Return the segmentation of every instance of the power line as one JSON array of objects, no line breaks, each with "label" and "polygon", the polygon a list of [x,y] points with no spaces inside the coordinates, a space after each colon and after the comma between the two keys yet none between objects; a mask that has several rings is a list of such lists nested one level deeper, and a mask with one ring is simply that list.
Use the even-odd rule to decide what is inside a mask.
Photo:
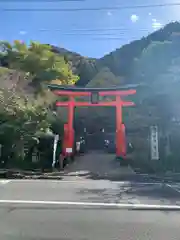
[{"label": "power line", "polygon": [[[129,28],[90,28],[92,29],[85,28],[87,29],[79,28],[75,28],[73,29],[68,29],[68,30],[76,32],[88,32],[103,31],[115,31],[128,30],[132,30],[131,28],[127,29]],[[37,31],[40,31],[44,32],[53,31],[58,31],[60,32],[65,30],[61,29],[48,29],[42,28]]]},{"label": "power line", "polygon": [[[122,31],[120,32],[125,31],[123,32],[127,31],[131,31],[136,29],[131,28],[127,28],[123,27],[125,28],[103,28],[87,29],[71,29],[69,30],[73,32],[67,32],[63,33],[64,30],[62,29],[48,29],[42,28],[37,30],[43,32],[61,32],[63,34],[69,34],[67,35],[71,34],[73,35],[74,34],[86,34],[90,32],[95,33],[93,32],[99,31],[97,32],[110,31]],[[141,31],[146,31],[149,29],[145,28],[139,29]],[[137,31],[137,29],[135,30]]]},{"label": "power line", "polygon": [[[63,37],[68,36],[70,40],[72,36],[74,40],[75,39],[87,39],[87,36],[91,41],[91,39],[104,40],[113,40],[122,39],[127,36],[130,32],[131,33],[131,37],[133,34],[134,36],[136,35],[132,33],[134,29],[127,29],[129,28],[120,29],[120,31],[118,28],[115,30],[119,30],[119,31],[113,32],[108,32],[108,30],[104,29],[102,29],[107,31],[107,32],[100,32],[98,28],[98,32],[91,32],[87,30],[87,32],[80,31],[70,32],[63,32],[62,30],[58,29],[39,29],[35,30],[38,31],[43,34],[49,34],[49,32],[53,33],[54,34],[59,34],[57,35]],[[139,29],[134,31],[138,34],[142,35],[142,37],[145,37],[152,33],[153,33],[154,30],[152,28],[150,32],[150,29]],[[128,35],[127,37],[129,37]]]},{"label": "power line", "polygon": [[[64,36],[72,36],[74,40],[77,36],[79,40],[84,39],[84,37],[88,37],[89,40],[110,40],[125,39],[129,37],[128,35],[126,38],[126,36],[130,31],[132,38],[136,35],[132,36],[133,33],[131,32],[135,29],[130,29],[126,28],[120,29],[121,30],[118,32],[99,32],[100,28],[99,27],[98,32],[88,32],[88,28],[87,30],[86,28],[87,32],[80,31],[70,32],[64,32],[60,29],[39,29],[35,30],[38,31],[43,34],[49,33],[50,32],[58,32],[59,36],[63,37]],[[136,33],[141,33],[143,38],[149,34],[153,33],[154,30],[150,31],[149,29],[140,29],[137,31],[136,29]],[[102,29],[107,31],[109,30],[107,29]],[[120,30],[117,28],[115,29],[118,30]],[[57,33],[53,33],[55,34]],[[69,39],[71,39],[70,37]]]},{"label": "power line", "polygon": [[[122,38],[124,37],[106,37],[108,38],[102,37],[98,37],[96,38],[92,38],[88,40],[90,40],[97,41],[95,40],[99,41],[114,40],[127,40],[127,37]],[[132,38],[128,41],[131,42],[132,42],[136,40],[141,40],[136,38]]]},{"label": "power line", "polygon": [[97,41],[95,40],[99,41],[102,40],[106,41],[107,39],[107,41],[112,40],[126,40],[130,42],[134,41],[135,40],[142,40],[140,39],[144,37],[143,36],[141,37],[140,38],[135,36],[135,35],[130,37],[128,36],[123,35],[121,36],[115,36],[111,35],[113,36],[106,36],[108,37],[102,36],[103,37],[99,36],[90,36],[87,38],[86,39],[82,38],[69,38],[65,40],[68,41],[92,41],[90,40]]},{"label": "power line", "polygon": [[[64,37],[62,36],[69,36],[69,38],[70,40],[72,35],[73,39],[79,38],[77,39],[81,40],[80,39],[84,40],[83,39],[88,37],[89,40],[93,39],[102,40],[110,40],[125,39],[128,32],[124,31],[114,33],[110,32],[112,33],[106,32],[108,33],[96,32],[91,32],[93,33],[87,32],[86,33],[80,32],[68,33],[64,33],[60,31],[58,32],[58,36]],[[144,35],[144,37],[153,32],[153,30],[151,31],[148,29],[140,29],[138,32],[138,33],[142,33],[142,38]],[[49,30],[45,31],[37,30],[38,31],[42,33],[42,34],[46,34],[46,32],[51,32],[54,30]],[[132,34],[132,30],[131,33],[132,38],[133,38]],[[137,32],[137,30],[135,31]]]},{"label": "power line", "polygon": [[[84,33],[82,32],[74,33],[76,32],[72,33],[64,33],[59,31],[55,31],[60,33],[60,35],[71,36],[89,36],[93,35],[102,36],[107,36],[105,35],[111,36],[118,35],[116,34],[123,35],[127,33],[128,32],[123,31],[125,32],[120,31],[122,32],[114,33],[107,33],[109,32],[105,33],[100,32],[102,33],[97,33],[91,32],[93,33],[88,32]],[[141,30],[137,32],[144,32],[144,33],[148,31],[148,29],[146,30]],[[45,32],[43,33],[49,32],[53,32],[51,31],[39,31],[41,32]]]},{"label": "power line", "polygon": [[180,2],[176,2],[172,3],[166,3],[158,4],[140,5],[134,5],[124,6],[106,7],[86,8],[4,8],[1,10],[10,12],[17,11],[27,12],[36,11],[42,11],[53,12],[51,11],[58,12],[67,12],[84,11],[93,11],[110,10],[118,10],[135,9],[153,8],[162,7],[169,7],[180,6]]},{"label": "power line", "polygon": [[[51,27],[50,29],[46,28],[34,29],[35,31],[44,32],[58,32],[63,35],[78,35],[76,34],[83,35],[98,34],[102,35],[107,33],[105,32],[109,32],[106,34],[114,34],[117,32],[120,33],[126,33],[129,31],[134,31],[146,32],[150,30],[149,28],[143,28],[135,29],[132,27],[128,28],[126,27],[108,28],[110,27],[104,28],[71,28],[66,27],[67,30],[58,28],[52,29]],[[164,27],[163,23],[159,28],[163,28]],[[153,32],[153,27],[152,30]],[[114,31],[115,33],[113,33]],[[97,32],[99,33],[96,33]]]}]

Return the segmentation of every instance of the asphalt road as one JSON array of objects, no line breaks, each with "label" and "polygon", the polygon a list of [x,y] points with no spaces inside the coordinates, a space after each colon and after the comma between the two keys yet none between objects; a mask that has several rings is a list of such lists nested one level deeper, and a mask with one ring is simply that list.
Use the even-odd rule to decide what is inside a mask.
[{"label": "asphalt road", "polygon": [[[82,159],[64,173],[65,177],[63,181],[37,180],[0,180],[0,240],[7,240],[97,240],[108,240],[113,239],[134,240],[155,239],[162,240],[179,239],[180,233],[179,223],[180,221],[180,185],[154,182],[136,181],[115,181],[104,179],[93,180],[87,177],[88,174],[82,175],[78,172],[84,171],[90,174],[100,172],[101,177],[107,169],[101,165],[103,157],[102,155],[97,159],[95,154],[90,165],[90,156]],[[133,172],[127,169],[118,169],[122,175],[131,173],[133,176]],[[116,175],[117,173],[112,166],[111,173],[108,177],[112,177],[113,171]],[[95,161],[99,161],[95,169],[91,165]],[[108,158],[105,157],[105,165],[108,167],[114,165],[108,165]],[[175,209],[168,209],[169,206]]]}]

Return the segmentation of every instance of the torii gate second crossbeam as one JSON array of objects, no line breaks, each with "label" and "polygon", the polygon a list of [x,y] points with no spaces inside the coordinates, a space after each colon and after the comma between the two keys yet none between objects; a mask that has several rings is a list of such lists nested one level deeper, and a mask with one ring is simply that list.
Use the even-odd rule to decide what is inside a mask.
[{"label": "torii gate second crossbeam", "polygon": [[[131,95],[136,93],[136,89],[120,90],[117,88],[106,89],[102,88],[86,88],[68,87],[64,87],[57,85],[51,84],[53,85],[48,85],[51,90],[58,96],[66,96],[69,100],[66,102],[62,102],[58,101],[56,104],[57,107],[68,107],[68,123],[64,126],[65,133],[63,145],[63,150],[65,154],[72,154],[73,150],[74,142],[74,131],[73,127],[74,115],[74,107],[91,106],[104,106],[108,107],[111,106],[116,108],[116,157],[125,159],[126,151],[125,126],[122,122],[122,107],[134,106],[135,104],[130,101],[123,101],[121,97],[124,96]],[[91,102],[79,102],[74,99],[81,96],[91,96]],[[115,96],[115,101],[100,101],[98,96]]]}]

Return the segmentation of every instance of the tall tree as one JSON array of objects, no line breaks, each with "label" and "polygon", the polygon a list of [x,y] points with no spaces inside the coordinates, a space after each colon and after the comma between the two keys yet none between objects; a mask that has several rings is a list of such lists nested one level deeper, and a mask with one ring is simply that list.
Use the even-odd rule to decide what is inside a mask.
[{"label": "tall tree", "polygon": [[8,42],[4,41],[0,43],[1,55],[7,58],[10,68],[17,69],[21,70],[27,73],[30,77],[32,77],[34,82],[42,83],[43,82],[59,79],[59,84],[74,84],[79,78],[73,74],[68,63],[65,62],[63,57],[53,52],[52,51],[51,46],[43,44],[36,42],[31,42],[29,46],[28,46],[23,42],[15,40],[12,45]]}]

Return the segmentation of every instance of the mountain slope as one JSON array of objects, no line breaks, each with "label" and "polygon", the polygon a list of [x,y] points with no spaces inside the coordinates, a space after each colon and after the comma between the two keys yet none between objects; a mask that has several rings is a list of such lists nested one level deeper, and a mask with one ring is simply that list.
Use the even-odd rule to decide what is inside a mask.
[{"label": "mountain slope", "polygon": [[172,34],[180,32],[180,23],[178,22],[174,22],[168,24],[163,28],[139,40],[134,41],[119,48],[98,60],[97,61],[97,65],[100,69],[103,65],[104,66],[108,67],[112,73],[116,76],[122,76],[126,78],[126,83],[128,84],[132,83],[133,79],[130,79],[131,74],[133,67],[134,59],[139,58],[145,48],[147,48],[152,42],[156,41],[163,42],[171,39]]},{"label": "mountain slope", "polygon": [[88,58],[84,57],[79,54],[72,52],[68,51],[68,50],[56,47],[53,46],[54,51],[58,52],[59,54],[64,55],[65,58],[71,65],[74,73],[79,75],[80,79],[77,83],[77,85],[84,86],[88,84],[92,79],[97,78],[96,75],[98,76],[102,68],[108,68],[111,73],[115,76],[118,76],[121,80],[123,77],[124,81],[123,82],[119,81],[116,85],[123,84],[127,84],[134,83],[132,77],[131,79],[131,75],[133,68],[134,60],[140,57],[144,49],[146,49],[152,42],[157,41],[162,42],[171,39],[172,34],[180,32],[180,22],[173,22],[168,24],[163,28],[139,40],[134,41],[121,47],[99,59],[92,58]]}]

